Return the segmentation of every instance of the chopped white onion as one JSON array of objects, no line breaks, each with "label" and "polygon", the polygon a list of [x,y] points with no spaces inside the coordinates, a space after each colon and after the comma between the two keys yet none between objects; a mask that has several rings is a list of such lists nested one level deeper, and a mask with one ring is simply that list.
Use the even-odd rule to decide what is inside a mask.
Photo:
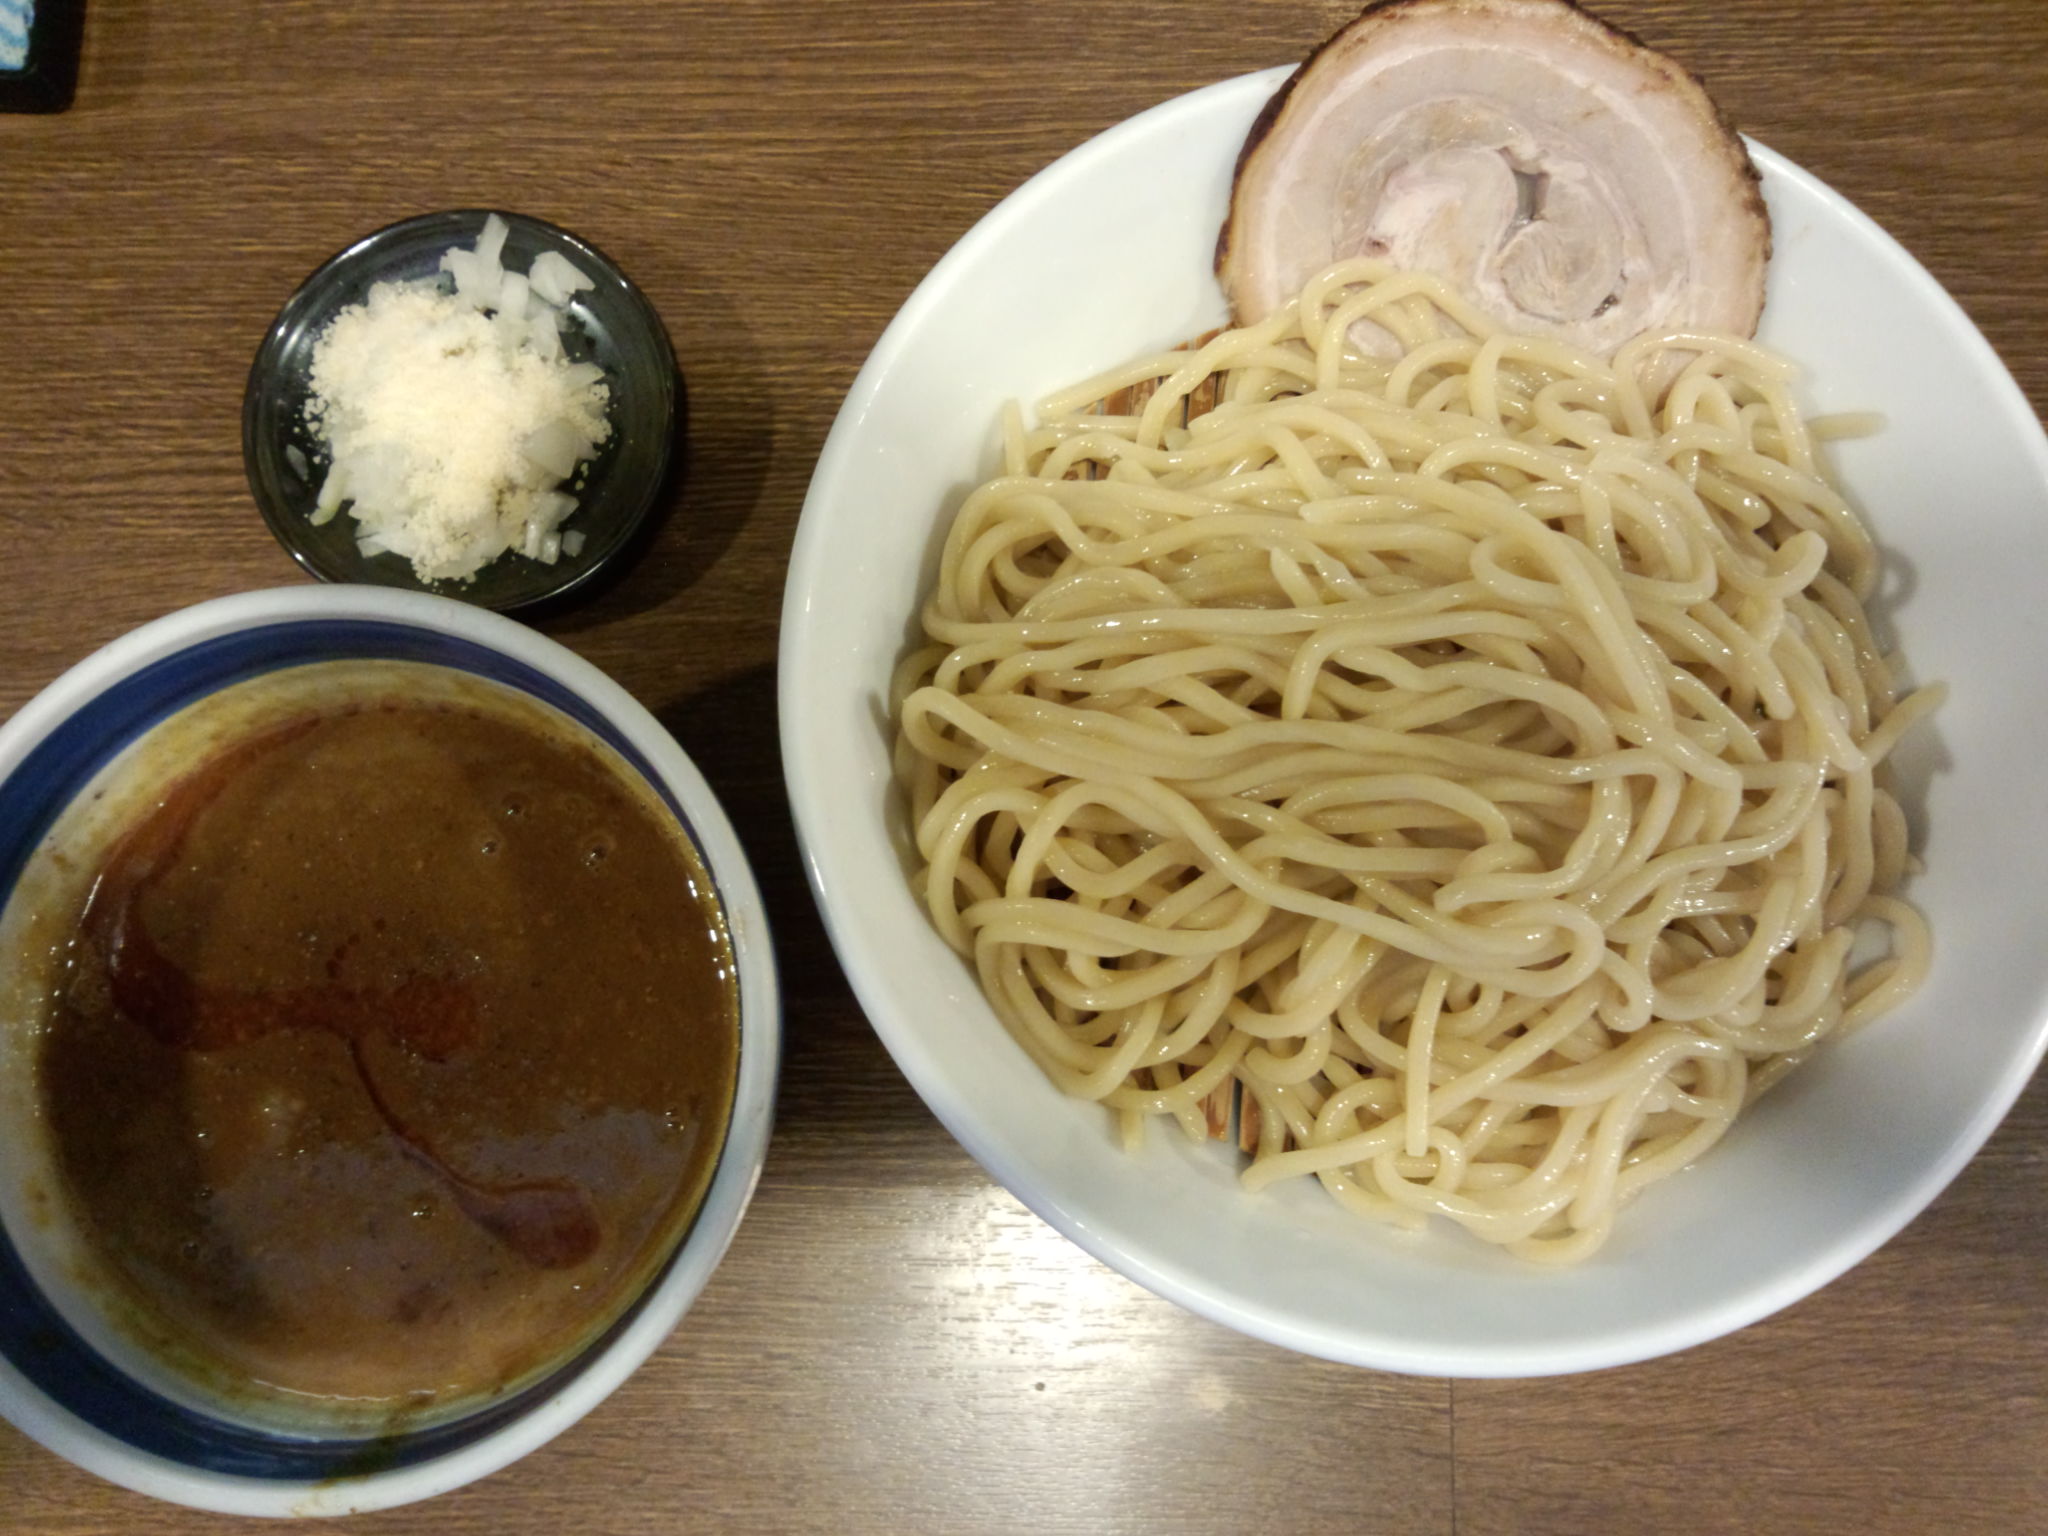
[{"label": "chopped white onion", "polygon": [[558,418],[545,424],[527,437],[521,446],[523,453],[536,464],[558,479],[565,479],[574,472],[576,464],[591,452],[591,443],[568,422]]},{"label": "chopped white onion", "polygon": [[505,271],[501,279],[497,309],[500,316],[516,322],[525,320],[528,313],[529,277],[515,272]]},{"label": "chopped white onion", "polygon": [[476,246],[476,254],[485,268],[495,272],[502,272],[502,253],[510,229],[504,219],[496,213],[490,213],[486,218]]},{"label": "chopped white onion", "polygon": [[445,253],[440,264],[454,278],[457,296],[473,308],[486,311],[496,305],[498,297],[498,284],[503,272],[495,266],[483,263],[476,252],[457,249]]},{"label": "chopped white onion", "polygon": [[543,363],[552,363],[562,356],[560,333],[555,311],[543,306],[528,321],[527,344]]},{"label": "chopped white onion", "polygon": [[595,287],[593,281],[559,252],[550,250],[539,253],[531,264],[529,275],[535,291],[548,302],[558,306],[567,304],[575,292]]}]

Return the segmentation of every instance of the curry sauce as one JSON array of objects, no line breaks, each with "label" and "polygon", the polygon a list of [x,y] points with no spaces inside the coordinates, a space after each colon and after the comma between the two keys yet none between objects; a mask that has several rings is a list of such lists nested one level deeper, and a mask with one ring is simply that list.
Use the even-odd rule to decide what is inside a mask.
[{"label": "curry sauce", "polygon": [[40,1050],[39,1089],[72,1216],[144,1333],[201,1375],[275,1397],[426,1409],[505,1389],[560,1359],[618,1316],[700,1203],[726,1129],[738,1060],[737,1004],[729,944],[710,883],[679,828],[590,744],[476,707],[394,701],[292,717],[222,751],[173,786],[113,846],[86,902]]}]

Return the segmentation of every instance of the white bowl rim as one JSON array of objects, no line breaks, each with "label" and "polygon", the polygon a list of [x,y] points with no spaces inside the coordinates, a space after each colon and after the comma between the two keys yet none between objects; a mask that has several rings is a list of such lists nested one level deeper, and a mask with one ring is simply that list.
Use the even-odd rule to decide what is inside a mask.
[{"label": "white bowl rim", "polygon": [[0,783],[10,776],[26,754],[86,700],[166,655],[219,636],[276,623],[365,619],[443,633],[519,660],[589,702],[641,755],[680,803],[725,907],[740,982],[742,1047],[729,1129],[716,1174],[672,1264],[629,1320],[570,1381],[501,1427],[470,1444],[407,1467],[332,1480],[298,1482],[200,1470],[136,1448],[50,1401],[4,1358],[0,1358],[0,1401],[10,1422],[44,1447],[110,1482],[153,1497],[218,1513],[257,1516],[326,1516],[372,1512],[436,1496],[495,1472],[548,1442],[591,1412],[659,1348],[696,1300],[729,1247],[758,1183],[770,1136],[781,1055],[779,987],[764,904],[743,848],[707,781],[664,727],[624,688],[574,651],[511,618],[448,598],[398,589],[336,584],[272,588],[211,599],[160,617],[108,643],[67,670],[0,726]]}]

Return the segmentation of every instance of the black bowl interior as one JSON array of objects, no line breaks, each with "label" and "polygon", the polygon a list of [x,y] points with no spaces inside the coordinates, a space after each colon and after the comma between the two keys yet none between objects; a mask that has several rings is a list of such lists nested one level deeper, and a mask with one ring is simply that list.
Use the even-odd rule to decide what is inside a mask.
[{"label": "black bowl interior", "polygon": [[[243,444],[249,484],[270,530],[305,569],[326,582],[354,582],[430,591],[506,612],[554,602],[597,584],[601,574],[633,552],[668,472],[676,433],[678,382],[674,354],[659,315],[610,259],[578,237],[543,221],[501,211],[509,229],[502,258],[508,270],[524,272],[541,250],[557,250],[593,280],[594,287],[577,293],[567,311],[563,350],[572,360],[595,362],[606,371],[611,434],[577,480],[565,487],[580,503],[562,528],[584,533],[581,550],[549,564],[508,552],[465,581],[422,582],[406,559],[394,554],[364,555],[356,543],[357,526],[346,510],[318,527],[311,520],[327,457],[306,423],[311,361],[320,334],[341,309],[363,302],[376,281],[434,279],[445,251],[474,246],[489,211],[462,210],[420,215],[368,235],[324,263],[291,297],[262,341],[250,370],[243,411]],[[302,473],[286,450],[295,448],[308,468]]]}]

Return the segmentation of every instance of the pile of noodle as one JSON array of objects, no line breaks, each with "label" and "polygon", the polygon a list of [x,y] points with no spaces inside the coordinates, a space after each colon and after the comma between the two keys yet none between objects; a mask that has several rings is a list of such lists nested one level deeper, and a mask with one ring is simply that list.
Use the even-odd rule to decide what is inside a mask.
[{"label": "pile of noodle", "polygon": [[[1864,611],[1878,569],[1870,537],[1826,475],[1788,388],[1792,366],[1751,342],[1693,335],[1642,338],[1608,361],[1496,330],[1436,280],[1353,262],[1331,269],[1271,320],[1092,379],[1006,428],[1003,473],[968,496],[949,532],[917,649],[899,676],[900,758],[932,921],[973,963],[996,1013],[1053,1082],[1120,1114],[1128,1138],[1157,1115],[1204,1136],[1236,1114],[1250,1188],[1311,1176],[1354,1211],[1413,1225],[1435,1212],[1526,1257],[1568,1262],[1596,1249],[1628,1196],[1696,1160],[1769,1081],[1910,993],[1928,966],[1924,922],[1892,893],[1908,863],[1904,822],[1881,763],[1934,691],[1901,694]],[[1402,353],[1370,359],[1346,341],[1362,320],[1394,334]]]}]

